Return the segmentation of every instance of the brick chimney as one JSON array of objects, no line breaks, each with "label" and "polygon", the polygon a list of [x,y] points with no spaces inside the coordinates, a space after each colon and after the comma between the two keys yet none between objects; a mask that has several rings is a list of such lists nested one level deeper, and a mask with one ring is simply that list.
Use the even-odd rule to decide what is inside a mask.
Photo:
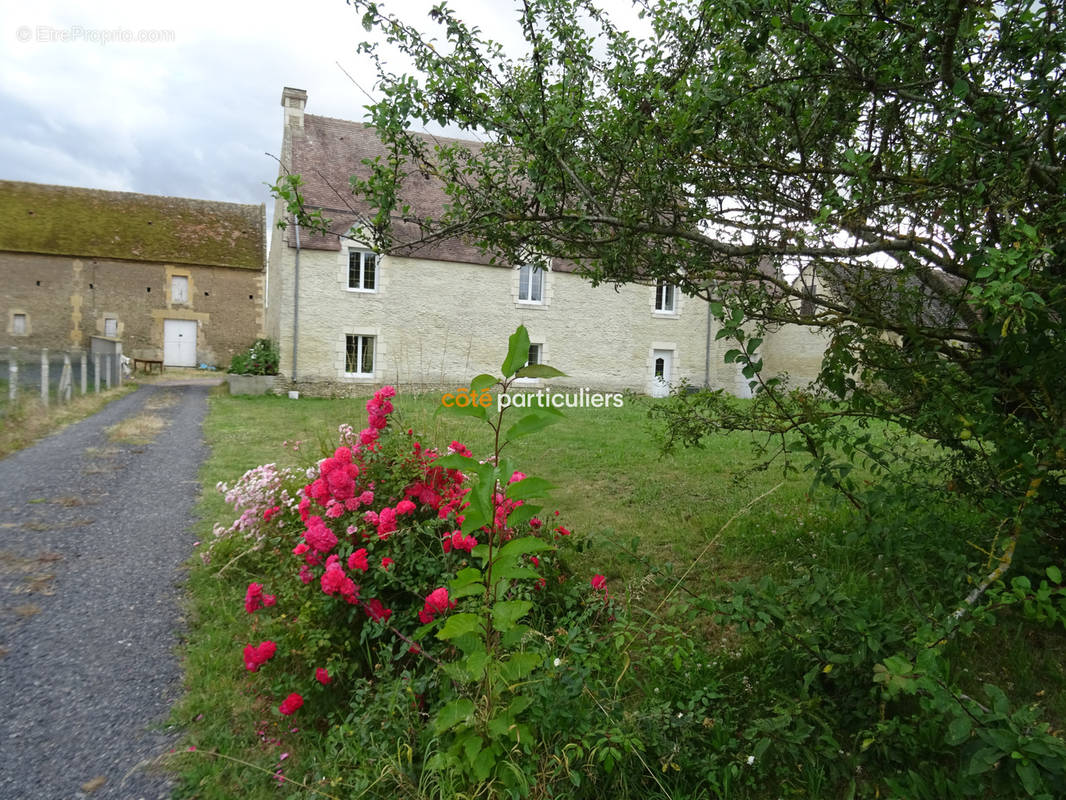
[{"label": "brick chimney", "polygon": [[304,110],[307,100],[307,91],[300,89],[284,87],[282,95],[281,104],[285,110],[285,129],[294,128],[303,131]]}]

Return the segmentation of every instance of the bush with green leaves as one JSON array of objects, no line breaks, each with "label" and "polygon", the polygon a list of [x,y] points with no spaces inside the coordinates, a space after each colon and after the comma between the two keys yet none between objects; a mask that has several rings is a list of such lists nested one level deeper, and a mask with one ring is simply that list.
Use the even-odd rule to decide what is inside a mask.
[{"label": "bush with green leaves", "polygon": [[[1002,621],[1059,627],[1066,618],[1066,589],[1055,565],[986,587],[965,584],[989,557],[973,549],[985,519],[983,511],[950,503],[954,490],[911,481],[911,494],[867,491],[877,513],[851,520],[849,531],[810,559],[784,563],[767,575],[718,584],[708,596],[684,592],[684,579],[642,559],[642,577],[625,587],[610,586],[584,562],[585,542],[533,503],[552,487],[502,456],[507,442],[543,429],[559,418],[557,410],[471,403],[445,410],[480,420],[493,429],[494,450],[480,461],[459,442],[437,448],[400,422],[387,386],[367,402],[368,426],[360,431],[342,425],[339,442],[303,471],[258,467],[226,495],[242,514],[210,551],[221,574],[240,557],[248,632],[234,651],[233,671],[247,670],[249,685],[301,729],[319,732],[321,745],[305,772],[323,787],[342,784],[355,795],[419,797],[715,798],[814,797],[1056,797],[1066,791],[1066,749],[1038,699],[966,672],[961,647]],[[470,383],[469,398],[511,390],[515,378],[557,375],[547,365],[524,366],[529,337],[521,327],[511,339],[501,376],[479,375]],[[987,601],[959,613],[958,596],[977,589]]]},{"label": "bush with green leaves", "polygon": [[[572,533],[533,501],[552,488],[545,480],[524,475],[501,452],[507,442],[539,430],[562,416],[555,408],[515,409],[521,415],[509,426],[507,407],[491,415],[485,405],[468,404],[453,411],[481,418],[497,432],[495,451],[480,461],[458,441],[439,451],[399,422],[391,401],[395,391],[386,385],[367,402],[368,426],[358,432],[343,425],[339,445],[301,474],[256,468],[227,495],[243,516],[222,537],[241,531],[257,553],[243,602],[249,622],[242,667],[277,701],[280,715],[301,715],[337,728],[338,746],[345,751],[356,728],[389,733],[382,739],[360,734],[359,746],[428,753],[424,774],[491,796],[502,793],[526,797],[545,776],[579,784],[558,754],[575,745],[610,770],[627,755],[625,735],[608,746],[596,746],[594,734],[612,727],[587,693],[590,685],[606,685],[609,660],[598,654],[621,613],[603,579],[578,562]],[[471,382],[472,396],[494,388],[505,393],[519,377],[549,378],[561,373],[543,365],[523,366],[529,350],[528,334],[521,326],[511,339],[501,377],[480,375]],[[367,776],[355,769],[343,778],[358,785]]]},{"label": "bush with green leaves", "polygon": [[277,343],[270,339],[262,338],[256,340],[248,350],[235,354],[232,358],[228,372],[232,374],[253,375],[277,375],[279,366],[279,353]]}]

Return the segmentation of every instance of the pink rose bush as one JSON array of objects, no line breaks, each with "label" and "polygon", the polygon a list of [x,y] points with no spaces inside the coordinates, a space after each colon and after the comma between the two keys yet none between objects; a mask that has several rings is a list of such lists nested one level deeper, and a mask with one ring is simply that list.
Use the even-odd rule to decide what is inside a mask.
[{"label": "pink rose bush", "polygon": [[536,537],[545,544],[535,557],[521,555],[507,598],[536,605],[541,619],[553,620],[566,605],[590,608],[588,586],[569,580],[564,550],[571,547],[570,530],[543,523],[516,489],[527,477],[516,470],[496,488],[485,526],[464,529],[477,461],[460,471],[456,457],[474,459],[468,447],[454,440],[442,452],[424,442],[414,431],[394,424],[393,387],[385,386],[366,403],[367,425],[361,430],[342,424],[338,443],[305,469],[280,469],[271,464],[250,471],[233,487],[219,486],[240,516],[229,529],[216,528],[217,538],[247,540],[256,554],[231,568],[248,570],[244,599],[251,639],[265,639],[257,646],[244,646],[244,670],[267,675],[274,694],[286,697],[276,709],[281,714],[344,715],[356,686],[400,676],[415,676],[421,686],[418,703],[430,705],[443,684],[433,671],[456,656],[456,648],[434,635],[452,614],[479,608],[484,592],[451,592],[449,585],[463,569],[483,567],[488,544],[496,550],[517,537]]}]

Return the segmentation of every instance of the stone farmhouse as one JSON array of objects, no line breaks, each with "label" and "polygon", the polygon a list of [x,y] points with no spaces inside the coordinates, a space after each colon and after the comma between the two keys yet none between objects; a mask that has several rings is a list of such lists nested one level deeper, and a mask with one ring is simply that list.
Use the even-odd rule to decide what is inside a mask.
[{"label": "stone farmhouse", "polygon": [[92,336],[121,341],[125,355],[160,360],[172,366],[228,366],[232,355],[248,347],[262,333],[265,250],[265,207],[0,180],[0,346],[34,349],[89,349]]},{"label": "stone farmhouse", "polygon": [[[441,241],[382,254],[348,237],[361,206],[348,189],[350,176],[367,172],[361,161],[386,153],[371,126],[306,113],[307,92],[285,87],[282,96],[284,120],[279,176],[287,171],[302,176],[305,207],[320,210],[331,223],[329,236],[293,225],[282,201],[276,201],[266,289],[266,333],[280,343],[282,373],[294,387],[311,394],[359,394],[387,381],[414,390],[463,385],[480,372],[498,373],[508,335],[523,323],[531,334],[530,361],[553,365],[570,377],[552,381],[552,387],[665,394],[678,381],[746,395],[747,383],[733,364],[722,363],[726,344],[715,339],[716,326],[705,301],[685,296],[668,284],[593,287],[560,260],[549,265],[491,264],[489,256],[462,240]],[[796,378],[812,377],[820,361],[821,342],[798,331],[781,331],[766,338],[764,358],[773,372],[788,371]],[[440,208],[446,199],[441,187],[428,178],[416,195],[403,198],[420,212]],[[796,338],[792,356],[787,349]]]}]

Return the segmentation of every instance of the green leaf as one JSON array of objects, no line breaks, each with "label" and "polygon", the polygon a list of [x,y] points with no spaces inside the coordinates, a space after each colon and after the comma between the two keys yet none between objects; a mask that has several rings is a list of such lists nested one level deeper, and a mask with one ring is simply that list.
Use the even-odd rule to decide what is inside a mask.
[{"label": "green leaf", "polygon": [[516,559],[519,555],[555,549],[553,545],[533,536],[526,536],[521,538],[511,540],[504,545],[493,560],[494,565],[509,559]]},{"label": "green leaf", "polygon": [[1020,760],[1015,765],[1015,770],[1019,777],[1024,788],[1028,795],[1035,796],[1043,787],[1043,782],[1035,765],[1030,760]]},{"label": "green leaf", "polygon": [[478,581],[478,583],[468,584],[458,588],[449,590],[449,596],[453,601],[468,596],[476,596],[484,593],[485,589],[484,585]]},{"label": "green leaf", "polygon": [[488,412],[487,408],[474,404],[459,406],[453,404],[449,405],[442,403],[434,414],[445,413],[455,416],[460,416],[473,417],[487,422],[488,416]]},{"label": "green leaf", "polygon": [[514,723],[513,719],[506,709],[503,709],[487,722],[487,729],[491,737],[498,739],[502,738],[507,735],[508,731]]},{"label": "green leaf", "polygon": [[502,635],[500,641],[500,646],[505,649],[513,648],[519,645],[533,629],[527,625],[518,625],[513,628]]},{"label": "green leaf", "polygon": [[1048,578],[1052,583],[1057,584],[1062,583],[1062,574],[1059,568],[1054,565],[1047,567],[1045,572]]},{"label": "green leaf", "polygon": [[526,477],[528,478],[509,484],[506,491],[507,498],[524,500],[534,497],[544,496],[550,489],[555,488],[553,484],[543,478],[535,477]]},{"label": "green leaf", "polygon": [[516,528],[526,523],[542,509],[542,506],[527,503],[513,510],[508,516],[508,524]]},{"label": "green leaf", "polygon": [[493,748],[486,748],[481,751],[473,762],[474,776],[479,781],[485,781],[490,775],[497,761],[496,755]]},{"label": "green leaf", "polygon": [[505,435],[505,440],[510,441],[536,432],[563,419],[564,415],[555,408],[544,408],[527,413],[508,429]]},{"label": "green leaf", "polygon": [[959,745],[968,740],[972,729],[972,722],[970,718],[964,715],[955,718],[949,726],[945,740],[948,745],[955,746]]},{"label": "green leaf", "polygon": [[512,701],[507,710],[512,717],[515,717],[527,708],[533,703],[533,697],[526,695],[518,695]]},{"label": "green leaf", "polygon": [[468,534],[485,526],[492,520],[485,508],[471,506],[464,510],[465,516],[461,531],[464,535]]},{"label": "green leaf", "polygon": [[486,665],[489,659],[489,654],[483,647],[479,647],[457,661],[444,664],[443,667],[450,678],[461,683],[472,683],[480,681],[484,677]]},{"label": "green leaf", "polygon": [[483,589],[483,585],[480,583],[482,576],[481,571],[472,567],[468,567],[459,571],[454,579],[449,584],[450,593],[456,591],[464,587],[475,583]]},{"label": "green leaf", "polygon": [[533,606],[532,602],[521,600],[497,601],[492,608],[492,614],[494,627],[501,632],[505,632],[513,627]]},{"label": "green leaf", "polygon": [[555,368],[545,364],[532,364],[523,367],[516,372],[516,377],[521,378],[539,378],[548,379],[558,377],[566,377],[566,374]]},{"label": "green leaf", "polygon": [[500,662],[500,674],[507,682],[514,683],[526,677],[541,664],[543,658],[540,653],[526,652],[519,652]]},{"label": "green leaf", "polygon": [[434,721],[434,727],[437,733],[441,733],[452,728],[461,723],[467,721],[472,717],[474,710],[474,702],[468,698],[458,698],[444,706],[438,713]]},{"label": "green leaf", "polygon": [[468,731],[464,737],[457,742],[466,755],[467,761],[472,762],[480,751],[482,747],[482,741],[480,735],[472,731]]},{"label": "green leaf", "polygon": [[530,342],[527,329],[521,324],[509,338],[508,352],[502,367],[502,372],[505,378],[513,375],[526,364],[529,359],[529,348]]},{"label": "green leaf", "polygon": [[433,463],[434,466],[438,466],[447,469],[455,469],[469,473],[474,473],[474,466],[478,463],[475,459],[455,453],[452,453],[436,459]]},{"label": "green leaf", "polygon": [[992,684],[984,684],[984,691],[992,701],[993,710],[998,714],[1005,716],[1009,713],[1009,701],[1005,694],[999,687]]},{"label": "green leaf", "polygon": [[479,395],[486,389],[499,382],[498,378],[492,375],[486,373],[482,373],[473,378],[470,385],[471,390]]},{"label": "green leaf", "polygon": [[520,566],[516,564],[497,564],[493,569],[493,578],[497,580],[510,579],[508,580],[531,579],[535,580],[541,577],[533,568],[525,566]]},{"label": "green leaf", "polygon": [[478,615],[466,612],[454,614],[448,617],[443,627],[437,632],[436,637],[442,640],[453,639],[467,634],[481,631],[482,618]]},{"label": "green leaf", "polygon": [[981,774],[989,770],[1000,760],[1001,754],[998,750],[990,747],[985,747],[978,751],[971,757],[967,773],[969,776]]}]

